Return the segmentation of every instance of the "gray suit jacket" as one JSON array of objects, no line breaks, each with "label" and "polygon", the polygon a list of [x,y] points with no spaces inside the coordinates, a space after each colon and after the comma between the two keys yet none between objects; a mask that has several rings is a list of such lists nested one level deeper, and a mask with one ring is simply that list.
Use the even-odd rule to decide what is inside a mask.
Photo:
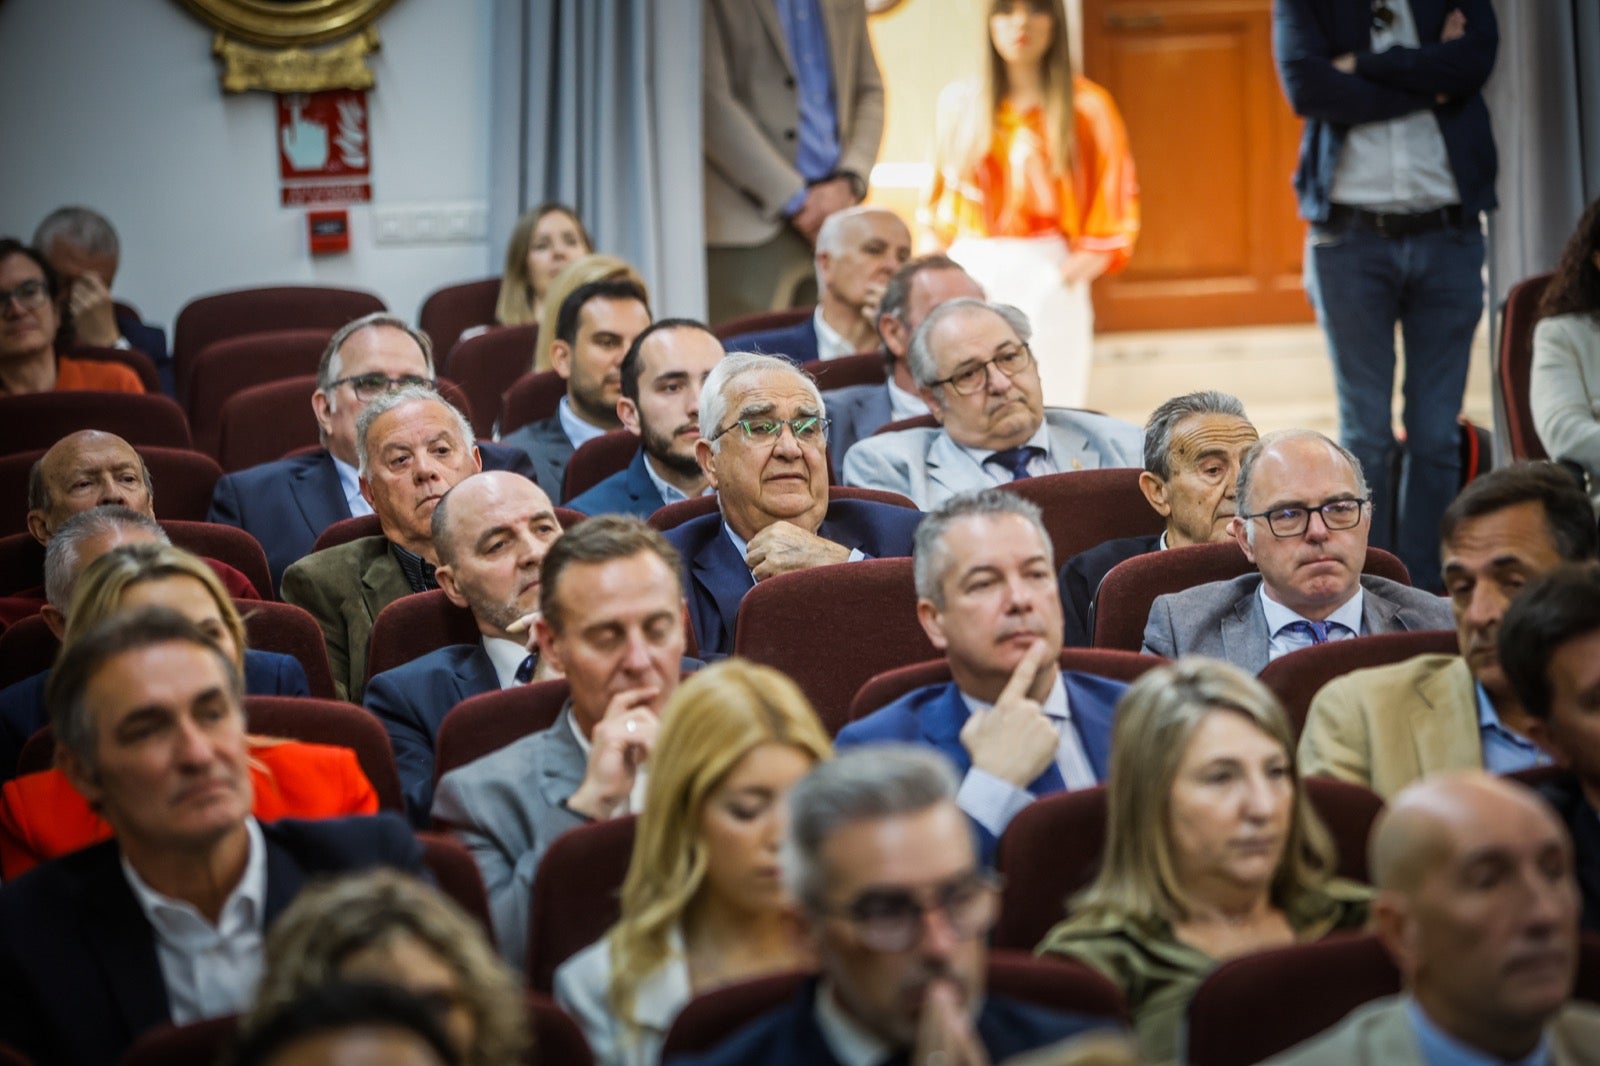
[{"label": "gray suit jacket", "polygon": [[[1363,1005],[1330,1030],[1267,1061],[1268,1066],[1424,1066],[1421,1052],[1405,1011],[1403,998],[1395,995]],[[1551,1057],[1556,1066],[1592,1066],[1600,1062],[1600,1009],[1586,1003],[1569,1003],[1548,1026],[1551,1043]]]},{"label": "gray suit jacket", "polygon": [[292,564],[283,574],[282,600],[310,611],[323,630],[337,697],[359,703],[363,695],[367,661],[367,645],[376,616],[386,605],[412,591],[384,536],[374,536],[360,539],[314,553]]},{"label": "gray suit jacket", "polygon": [[[1256,591],[1262,581],[1260,573],[1251,573],[1229,580],[1203,584],[1181,592],[1159,596],[1154,600],[1143,638],[1143,651],[1171,658],[1193,654],[1226,660],[1255,675],[1269,662],[1269,633]],[[1359,578],[1365,591],[1361,636],[1402,631],[1454,628],[1448,600],[1371,574]]]},{"label": "gray suit jacket", "polygon": [[587,763],[575,736],[570,701],[551,726],[444,775],[439,782],[431,812],[433,821],[454,830],[473,852],[488,893],[497,944],[503,957],[521,970],[525,965],[531,892],[537,867],[550,843],[562,833],[585,823],[586,819],[562,806],[582,782]]},{"label": "gray suit jacket", "polygon": [[853,445],[869,437],[879,428],[893,420],[892,406],[887,384],[871,383],[824,391],[823,396],[827,416],[830,420],[828,450],[836,478],[842,481],[845,456]]},{"label": "gray suit jacket", "polygon": [[[847,485],[887,490],[907,496],[923,511],[930,510],[955,494],[993,486],[993,480],[980,464],[953,442],[942,428],[924,428],[879,435],[862,441],[845,455],[843,480]],[[1142,466],[1143,431],[1138,426],[1109,417],[1080,411],[1052,408],[1045,411],[1052,457],[1059,471]]]},{"label": "gray suit jacket", "polygon": [[528,424],[502,437],[500,444],[519,448],[528,454],[533,462],[536,481],[554,503],[561,504],[565,469],[575,449],[562,426],[559,413]]}]

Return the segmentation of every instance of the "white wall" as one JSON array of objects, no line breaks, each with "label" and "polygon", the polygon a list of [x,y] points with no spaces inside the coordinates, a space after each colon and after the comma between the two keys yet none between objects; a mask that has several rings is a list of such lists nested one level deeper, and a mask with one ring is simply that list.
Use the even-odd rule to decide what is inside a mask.
[{"label": "white wall", "polygon": [[[274,283],[316,283],[362,288],[378,293],[395,312],[413,319],[423,297],[440,285],[499,272],[500,239],[428,246],[375,246],[369,205],[351,207],[351,252],[313,259],[306,249],[305,209],[279,207],[274,97],[267,93],[222,94],[209,29],[173,0],[0,0],[0,211],[0,234],[29,240],[38,221],[56,205],[81,202],[105,213],[119,229],[124,255],[114,291],[168,330],[180,307],[193,296],[231,288]],[[369,95],[374,206],[483,203],[488,193],[489,0],[400,0],[377,22],[382,46],[370,59],[378,85]]]}]

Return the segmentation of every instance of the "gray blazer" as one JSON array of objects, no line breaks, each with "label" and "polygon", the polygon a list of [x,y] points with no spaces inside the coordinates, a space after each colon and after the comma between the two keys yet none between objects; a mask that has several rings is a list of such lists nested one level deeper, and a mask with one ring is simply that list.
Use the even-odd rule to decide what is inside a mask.
[{"label": "gray blazer", "polygon": [[[1143,651],[1171,658],[1194,653],[1226,660],[1255,675],[1269,663],[1269,633],[1256,591],[1262,581],[1260,573],[1251,573],[1226,581],[1212,582],[1155,598],[1143,637]],[[1453,628],[1454,621],[1447,599],[1370,574],[1359,579],[1365,592],[1361,635],[1406,631]]]},{"label": "gray blazer", "polygon": [[887,384],[871,383],[824,391],[823,396],[827,416],[830,420],[828,451],[836,477],[842,481],[845,456],[853,445],[870,436],[879,428],[892,420],[892,406]]},{"label": "gray blazer", "polygon": [[562,426],[559,413],[523,426],[501,438],[500,444],[516,447],[527,453],[533,462],[536,481],[554,503],[561,504],[565,469],[575,449]]},{"label": "gray blazer", "polygon": [[[1370,1002],[1356,1009],[1335,1027],[1267,1061],[1268,1066],[1422,1066],[1424,1060],[1401,996],[1394,996]],[[1546,1028],[1550,1038],[1551,1061],[1558,1066],[1576,1066],[1600,1062],[1600,1010],[1589,1004],[1572,1003],[1566,1006]]]},{"label": "gray blazer", "polygon": [[562,806],[582,782],[587,762],[575,736],[570,701],[551,726],[448,773],[439,782],[431,813],[432,819],[456,832],[474,855],[487,890],[497,943],[503,958],[521,970],[525,965],[532,885],[537,867],[550,843],[562,833],[585,823],[586,819]]},{"label": "gray blazer", "polygon": [[[926,512],[950,497],[963,492],[992,487],[994,483],[988,471],[952,441],[942,428],[922,428],[872,436],[850,449],[844,460],[844,481],[847,485],[887,490],[905,495]],[[1131,423],[1082,411],[1052,408],[1045,411],[1052,458],[1059,471],[1142,466],[1143,431]]]}]

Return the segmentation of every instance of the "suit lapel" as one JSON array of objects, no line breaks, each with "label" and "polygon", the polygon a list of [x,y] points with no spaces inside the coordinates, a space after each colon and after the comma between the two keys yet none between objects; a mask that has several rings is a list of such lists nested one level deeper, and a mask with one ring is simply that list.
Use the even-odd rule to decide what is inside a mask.
[{"label": "suit lapel", "polygon": [[940,431],[935,436],[926,456],[927,479],[954,494],[989,484],[989,478],[979,463],[954,443],[947,433]]},{"label": "suit lapel", "polygon": [[778,15],[775,0],[757,0],[753,5],[763,26],[783,61],[787,70],[791,74],[795,73],[795,66],[784,29]]},{"label": "suit lapel", "polygon": [[1257,596],[1258,586],[1252,581],[1246,594],[1235,602],[1234,608],[1222,617],[1219,627],[1223,658],[1254,674],[1259,673],[1268,663],[1270,635],[1267,631],[1266,621]]},{"label": "suit lapel", "polygon": [[266,844],[267,872],[267,888],[264,915],[263,929],[269,929],[279,915],[300,892],[305,882],[305,874],[299,863],[287,848],[273,838],[269,833],[269,827],[263,826],[263,838]]},{"label": "suit lapel", "polygon": [[492,662],[480,641],[460,664],[455,673],[457,692],[457,701],[482,693],[499,690],[499,679]]},{"label": "suit lapel", "polygon": [[1401,609],[1398,605],[1379,595],[1363,579],[1362,583],[1363,593],[1362,622],[1364,635],[1376,634],[1401,630],[1410,628],[1398,619]]},{"label": "suit lapel", "polygon": [[1480,732],[1477,726],[1476,686],[1464,659],[1454,658],[1446,669],[1431,672],[1418,680],[1417,688],[1418,700],[1408,715],[1416,748],[1414,756],[1421,774],[1447,769],[1481,766],[1483,760]]},{"label": "suit lapel", "polygon": [[1100,457],[1088,438],[1076,429],[1049,419],[1049,412],[1046,413],[1052,461],[1058,471],[1064,472],[1089,468],[1096,469],[1102,465]]},{"label": "suit lapel", "polygon": [[72,885],[79,897],[77,910],[82,914],[85,938],[102,970],[102,976],[128,1033],[133,1035],[170,1018],[170,1008],[160,967],[153,931],[120,867],[120,852],[112,845],[99,850],[94,867]]},{"label": "suit lapel", "polygon": [[955,766],[958,773],[964,775],[971,766],[970,757],[958,734],[968,718],[968,710],[954,682],[946,685],[945,692],[939,697],[925,704],[918,716],[918,728],[923,741],[945,754]]},{"label": "suit lapel", "polygon": [[646,513],[652,512],[663,505],[663,501],[647,471],[645,455],[642,446],[637,452],[627,468],[623,486],[633,503],[645,509]]},{"label": "suit lapel", "polygon": [[308,527],[317,535],[335,522],[351,517],[350,512],[331,453],[324,451],[315,462],[299,468],[289,480],[289,490]]},{"label": "suit lapel", "polygon": [[363,569],[361,577],[361,598],[367,611],[369,627],[384,606],[402,596],[411,594],[412,590],[398,564],[392,557],[388,541],[383,539],[381,548]]},{"label": "suit lapel", "polygon": [[586,759],[574,733],[575,725],[572,719],[570,698],[551,727],[543,765],[537,768],[538,780],[534,782],[552,810],[558,809],[581,783],[586,764]]},{"label": "suit lapel", "polygon": [[[713,529],[711,539],[693,559],[692,569],[695,579],[703,587],[714,603],[722,632],[713,631],[696,634],[701,649],[732,648],[738,605],[754,583],[745,560],[739,556],[719,520]],[[710,631],[713,619],[702,618],[702,628]],[[725,634],[726,640],[716,639]]]},{"label": "suit lapel", "polygon": [[1072,673],[1064,673],[1063,678],[1066,685],[1072,724],[1097,780],[1105,781],[1108,774],[1112,722],[1115,712],[1115,703],[1107,703],[1085,688]]}]

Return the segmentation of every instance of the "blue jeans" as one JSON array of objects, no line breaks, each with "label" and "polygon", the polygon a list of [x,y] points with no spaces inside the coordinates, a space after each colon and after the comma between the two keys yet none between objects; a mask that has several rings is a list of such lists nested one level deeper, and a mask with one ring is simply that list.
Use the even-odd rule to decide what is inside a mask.
[{"label": "blue jeans", "polygon": [[[1342,443],[1360,459],[1375,505],[1369,543],[1398,553],[1418,588],[1442,589],[1438,538],[1440,518],[1460,486],[1458,418],[1468,373],[1471,341],[1484,307],[1482,234],[1474,217],[1467,225],[1411,236],[1390,238],[1354,224],[1336,229],[1313,224],[1306,243],[1305,286],[1329,345],[1337,386]],[[1391,410],[1395,364],[1395,324],[1399,322],[1407,365],[1402,389],[1405,442],[1396,495],[1391,460],[1396,449]],[[1393,502],[1398,514],[1385,514]]]}]

